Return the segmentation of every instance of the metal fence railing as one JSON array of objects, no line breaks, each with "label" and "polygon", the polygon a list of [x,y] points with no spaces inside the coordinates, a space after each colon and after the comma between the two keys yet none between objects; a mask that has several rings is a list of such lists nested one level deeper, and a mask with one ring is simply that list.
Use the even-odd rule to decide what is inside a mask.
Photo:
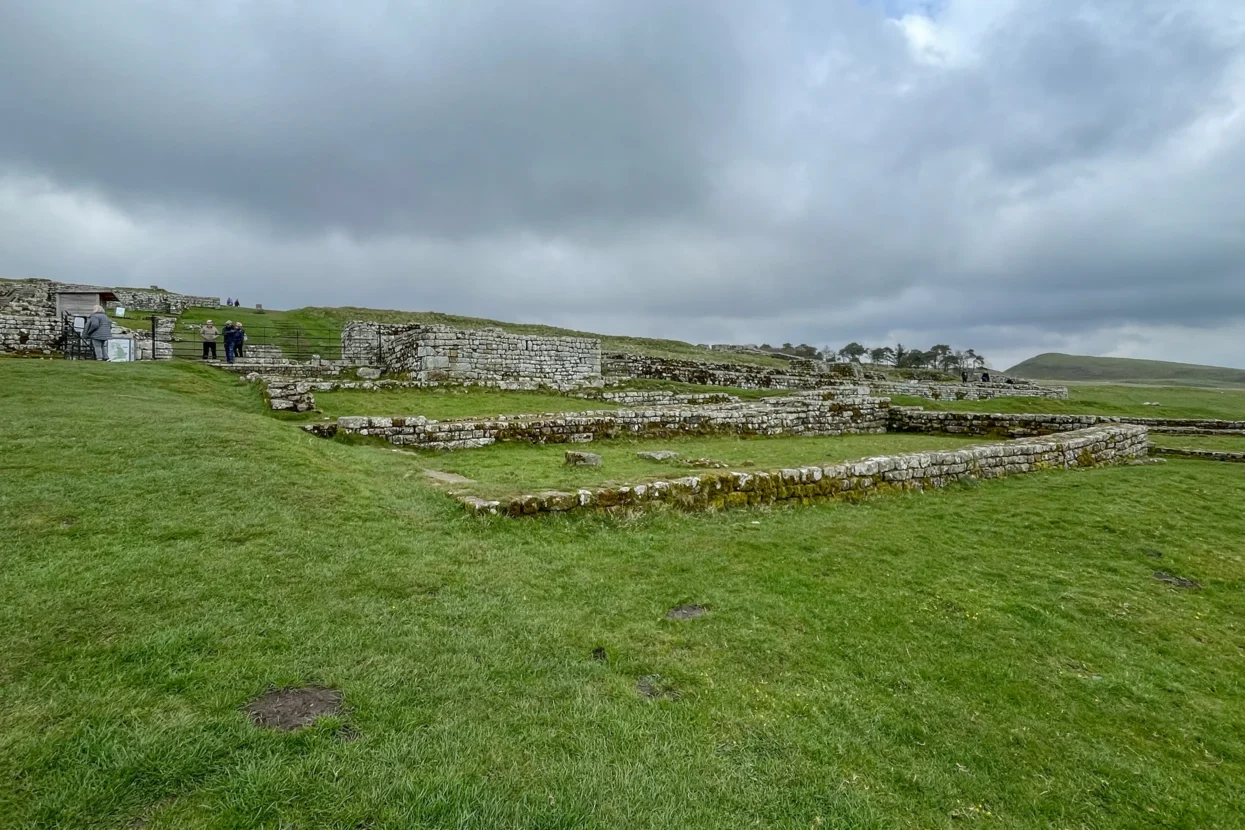
[{"label": "metal fence railing", "polygon": [[[280,359],[304,362],[318,357],[325,360],[340,360],[342,356],[342,340],[340,330],[274,326],[243,327],[243,338],[236,355],[239,359]],[[218,326],[214,339],[205,341],[202,325],[178,324],[169,333],[157,333],[153,322],[153,336],[156,341],[170,343],[172,358],[198,360],[214,358],[224,360],[226,356],[225,340],[226,334],[223,326]]]}]

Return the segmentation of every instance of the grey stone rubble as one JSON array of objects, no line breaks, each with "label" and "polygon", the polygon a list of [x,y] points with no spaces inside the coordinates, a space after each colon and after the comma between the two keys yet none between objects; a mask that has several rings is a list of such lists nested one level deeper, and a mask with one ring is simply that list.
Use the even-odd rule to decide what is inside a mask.
[{"label": "grey stone rubble", "polygon": [[569,466],[579,466],[598,467],[602,466],[603,460],[599,454],[577,451],[567,451],[565,454],[565,464]]},{"label": "grey stone rubble", "polygon": [[727,404],[690,407],[656,407],[649,409],[598,410],[583,412],[515,415],[486,419],[431,420],[422,416],[396,417],[340,417],[335,423],[310,425],[303,428],[323,436],[339,432],[383,437],[395,445],[447,449],[465,449],[485,446],[498,442],[563,443],[622,437],[663,437],[704,434],[771,435],[807,435],[874,434],[886,432],[888,400],[866,397],[840,397],[833,393],[818,393]]},{"label": "grey stone rubble", "polygon": [[676,452],[667,450],[661,450],[659,451],[645,451],[637,452],[636,456],[642,459],[656,461],[664,461],[679,458],[680,454]]},{"label": "grey stone rubble", "polygon": [[1122,463],[1146,457],[1148,438],[1146,427],[1123,424],[1108,424],[1064,433],[952,450],[876,457],[824,466],[809,466],[765,472],[723,471],[649,483],[582,489],[572,492],[549,491],[517,496],[503,502],[463,494],[456,499],[473,513],[523,516],[554,512],[640,508],[660,504],[691,510],[728,508],[783,502],[807,503],[822,500],[854,500],[877,493],[936,488],[967,479],[988,479],[1052,469]]},{"label": "grey stone rubble", "polygon": [[510,334],[500,329],[465,330],[444,326],[415,324],[397,325],[352,321],[342,331],[342,356],[347,362],[381,368],[388,374],[408,376],[411,380],[498,384],[501,388],[528,389],[546,387],[563,391],[602,384],[600,343],[597,339]]}]

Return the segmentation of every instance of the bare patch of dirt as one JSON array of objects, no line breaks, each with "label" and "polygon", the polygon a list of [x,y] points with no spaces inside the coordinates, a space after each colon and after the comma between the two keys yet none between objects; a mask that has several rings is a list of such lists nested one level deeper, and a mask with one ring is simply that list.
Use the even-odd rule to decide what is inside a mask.
[{"label": "bare patch of dirt", "polygon": [[665,616],[666,620],[690,620],[698,618],[706,614],[709,609],[697,604],[686,604],[677,606],[669,610]]},{"label": "bare patch of dirt", "polygon": [[636,688],[638,693],[646,699],[651,700],[667,699],[672,700],[678,697],[677,691],[671,686],[669,682],[660,676],[660,675],[642,675],[637,681]]},{"label": "bare patch of dirt", "polygon": [[250,702],[245,709],[257,727],[289,731],[311,725],[318,717],[341,714],[343,696],[340,691],[316,686],[307,686],[272,691]]},{"label": "bare patch of dirt", "polygon": [[604,647],[597,647],[593,649],[591,656],[594,661],[604,662],[608,661],[608,655]]},{"label": "bare patch of dirt", "polygon": [[1177,588],[1199,590],[1203,588],[1197,581],[1177,576],[1166,572],[1159,571],[1154,573],[1154,577],[1160,581],[1172,585]]}]

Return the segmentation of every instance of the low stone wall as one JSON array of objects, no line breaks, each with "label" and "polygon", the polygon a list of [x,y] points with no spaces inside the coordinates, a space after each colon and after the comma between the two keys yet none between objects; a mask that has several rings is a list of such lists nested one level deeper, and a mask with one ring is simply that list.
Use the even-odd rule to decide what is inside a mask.
[{"label": "low stone wall", "polygon": [[1156,433],[1189,434],[1194,430],[1201,434],[1231,434],[1245,428],[1245,422],[1200,419],[1149,418],[1141,417],[1055,414],[1026,414],[939,412],[925,410],[919,407],[897,407],[890,407],[888,428],[892,431],[1006,437],[1018,437],[1053,434],[1104,424],[1129,424],[1143,426]]},{"label": "low stone wall", "polygon": [[122,307],[131,309],[177,315],[192,307],[213,308],[220,307],[220,297],[212,297],[187,295],[166,291],[114,288],[111,292],[117,296],[117,301],[108,303],[108,308]]},{"label": "low stone wall", "polygon": [[48,355],[59,349],[59,342],[62,331],[62,322],[53,316],[0,315],[0,352],[13,354]]},{"label": "low stone wall", "polygon": [[701,385],[723,386],[748,389],[811,390],[828,386],[837,380],[850,381],[859,377],[859,367],[854,364],[825,364],[804,360],[793,360],[786,366],[778,367],[736,363],[716,363],[666,358],[622,352],[610,352],[603,356],[603,370],[606,375],[621,378],[662,380]]},{"label": "low stone wall", "polygon": [[1154,455],[1196,460],[1203,460],[1224,462],[1245,463],[1245,452],[1218,451],[1163,447],[1151,444],[1149,452]]},{"label": "low stone wall", "polygon": [[591,390],[574,393],[570,397],[595,400],[602,400],[617,403],[623,406],[653,406],[718,404],[740,402],[740,397],[724,393],[679,393],[657,390],[652,391],[632,390],[612,391]]},{"label": "low stone wall", "polygon": [[466,330],[443,326],[414,324],[394,325],[355,321],[344,326],[342,337],[342,357],[351,364],[380,367],[390,374],[404,374],[413,380],[446,383],[483,384],[510,389],[533,389],[545,387],[564,391],[581,387],[602,385],[600,341],[594,339],[511,334],[499,329]]},{"label": "low stone wall", "polygon": [[1048,399],[1066,399],[1068,395],[1067,387],[1047,387],[1033,384],[977,383],[943,383],[892,381],[869,381],[869,387],[872,394],[882,396],[904,395],[939,400],[982,400],[1012,397],[1024,397]]},{"label": "low stone wall", "polygon": [[685,435],[725,434],[744,435],[827,435],[886,432],[888,401],[881,399],[808,396],[689,408],[666,407],[643,410],[602,410],[574,413],[527,414],[484,419],[432,420],[422,416],[400,417],[340,417],[335,424],[308,426],[308,431],[324,436],[342,433],[383,437],[395,445],[441,449],[463,449],[487,446],[496,442],[583,443],[599,439],[626,437],[664,438]]},{"label": "low stone wall", "polygon": [[717,509],[786,502],[807,503],[826,500],[858,500],[874,494],[936,488],[967,479],[988,479],[1058,468],[1085,467],[1118,463],[1146,456],[1148,434],[1144,427],[1116,424],[1088,428],[1050,437],[1037,437],[955,450],[877,457],[825,466],[810,466],[766,472],[719,471],[652,483],[519,495],[503,502],[459,494],[454,497],[473,513],[526,516],[544,513],[643,507],[662,504],[689,510]]}]

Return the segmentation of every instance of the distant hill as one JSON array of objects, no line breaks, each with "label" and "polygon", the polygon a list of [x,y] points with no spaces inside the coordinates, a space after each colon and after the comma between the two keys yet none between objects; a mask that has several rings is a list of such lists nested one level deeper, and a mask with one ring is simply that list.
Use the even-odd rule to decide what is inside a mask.
[{"label": "distant hill", "polygon": [[1197,386],[1245,386],[1245,370],[1230,368],[1160,361],[1047,353],[1026,360],[1007,370],[1005,374],[1044,380],[1116,382]]}]

